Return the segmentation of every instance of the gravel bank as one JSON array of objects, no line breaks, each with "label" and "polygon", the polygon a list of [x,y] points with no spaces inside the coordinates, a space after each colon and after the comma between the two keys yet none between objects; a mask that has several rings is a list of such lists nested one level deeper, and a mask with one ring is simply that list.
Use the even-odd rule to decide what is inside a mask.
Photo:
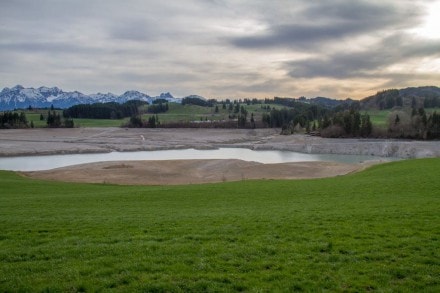
[{"label": "gravel bank", "polygon": [[48,154],[88,153],[119,151],[157,150],[170,149],[183,149],[187,148],[204,149],[224,147],[242,147],[259,150],[285,150],[315,154],[338,154],[371,155],[387,157],[407,158],[440,157],[440,141],[419,141],[371,139],[330,139],[303,135],[281,136],[277,129],[259,129],[253,130],[231,129],[131,129],[117,128],[76,128],[74,129],[34,129],[0,130],[0,156],[42,155]]}]

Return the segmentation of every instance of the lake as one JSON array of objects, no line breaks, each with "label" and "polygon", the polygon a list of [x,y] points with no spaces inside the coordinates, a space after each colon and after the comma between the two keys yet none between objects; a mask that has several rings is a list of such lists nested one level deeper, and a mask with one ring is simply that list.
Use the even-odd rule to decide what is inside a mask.
[{"label": "lake", "polygon": [[393,159],[372,156],[358,155],[315,154],[308,154],[288,151],[268,150],[253,150],[242,148],[218,148],[220,149],[206,150],[187,149],[175,150],[141,151],[131,152],[114,152],[106,153],[53,155],[33,156],[5,157],[0,158],[0,170],[23,171],[33,171],[46,170],[80,164],[97,162],[112,161],[164,160],[178,160],[201,159],[238,159],[246,161],[253,161],[266,164],[273,163],[303,162],[306,161],[328,161],[346,163],[357,163],[370,160],[391,160]]}]

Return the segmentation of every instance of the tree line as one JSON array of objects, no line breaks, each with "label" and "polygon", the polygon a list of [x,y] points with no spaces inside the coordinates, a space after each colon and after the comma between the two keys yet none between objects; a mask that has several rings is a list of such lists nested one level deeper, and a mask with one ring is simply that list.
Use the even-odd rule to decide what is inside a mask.
[{"label": "tree line", "polygon": [[168,102],[158,102],[154,103],[152,104],[154,105],[148,106],[147,111],[147,113],[154,113],[152,114],[164,113],[168,111],[169,109],[169,107]]},{"label": "tree line", "polygon": [[388,124],[388,136],[395,138],[424,139],[440,139],[440,112],[439,114],[435,111],[432,113],[426,113],[424,108],[417,109],[413,108],[410,114],[404,111],[394,111],[389,115]]},{"label": "tree line", "polygon": [[424,108],[433,108],[440,107],[440,97],[436,96],[426,96],[424,100]]},{"label": "tree line", "polygon": [[321,119],[318,120],[318,127],[320,131],[321,136],[326,137],[370,137],[373,130],[373,126],[369,115],[365,113],[361,114],[358,110],[354,109],[333,113],[330,117],[326,115]]},{"label": "tree line", "polygon": [[147,120],[145,120],[139,115],[131,116],[129,122],[123,125],[124,127],[133,128],[155,128],[159,127],[160,123],[158,115],[157,114],[147,118]]},{"label": "tree line", "polygon": [[[63,117],[63,119],[60,114],[54,111],[48,111],[48,112],[46,120],[47,126],[50,128],[61,128],[59,127],[66,128],[73,128],[74,126],[74,122],[72,118]],[[40,118],[40,119],[43,117],[41,113]]]},{"label": "tree line", "polygon": [[137,115],[139,112],[138,110],[140,106],[148,104],[142,101],[136,100],[131,100],[121,104],[114,102],[105,103],[83,104],[75,105],[63,111],[63,117],[76,118],[101,119],[121,119],[123,118]]},{"label": "tree line", "polygon": [[385,90],[377,93],[377,98],[376,102],[380,110],[387,109],[391,109],[395,107],[402,107],[403,105],[403,100],[401,96],[400,95],[399,90],[395,89],[388,89],[390,90]]},{"label": "tree line", "polygon": [[25,113],[23,112],[20,113],[7,111],[8,112],[0,113],[0,128],[6,129],[17,128],[28,128],[29,126]]},{"label": "tree line", "polygon": [[204,107],[212,107],[218,103],[216,99],[212,99],[206,100],[196,97],[189,96],[182,99],[182,105],[196,105]]}]

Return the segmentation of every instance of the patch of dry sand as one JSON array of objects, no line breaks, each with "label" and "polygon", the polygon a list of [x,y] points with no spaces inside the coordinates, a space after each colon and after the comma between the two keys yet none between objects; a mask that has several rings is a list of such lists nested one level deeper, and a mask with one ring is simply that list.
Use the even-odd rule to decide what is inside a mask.
[{"label": "patch of dry sand", "polygon": [[233,181],[252,179],[297,179],[329,177],[343,175],[363,169],[365,164],[347,164],[332,162],[301,162],[277,164],[264,164],[239,160],[171,160],[167,161],[135,161],[113,162],[104,162],[79,165],[44,171],[22,172],[25,176],[40,179],[72,182],[95,183],[106,183],[128,185],[170,185],[193,184]]}]

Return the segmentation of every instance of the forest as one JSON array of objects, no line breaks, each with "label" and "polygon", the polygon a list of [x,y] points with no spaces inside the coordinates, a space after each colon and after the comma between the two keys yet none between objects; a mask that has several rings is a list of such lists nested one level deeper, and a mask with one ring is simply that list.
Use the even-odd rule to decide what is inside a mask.
[{"label": "forest", "polygon": [[[440,138],[440,122],[438,108],[425,108],[425,106],[437,106],[440,99],[436,96],[428,96],[423,99],[414,97],[401,96],[397,90],[389,90],[376,93],[374,97],[362,101],[348,100],[338,103],[331,103],[331,99],[321,98],[309,99],[303,98],[297,99],[279,98],[260,100],[254,99],[232,100],[228,99],[220,101],[214,99],[206,100],[196,96],[186,97],[181,104],[171,103],[171,107],[165,99],[159,99],[150,104],[137,100],[128,101],[122,104],[114,103],[107,103],[85,104],[73,106],[63,111],[57,110],[48,111],[47,115],[40,114],[40,120],[46,120],[45,127],[76,127],[74,120],[89,119],[122,121],[117,126],[127,127],[170,128],[281,128],[280,134],[289,135],[296,133],[338,138],[350,137],[377,138],[396,138],[419,139],[427,140]],[[25,112],[4,112],[0,117],[0,128],[34,128],[34,121],[27,119]],[[383,121],[372,119],[370,114],[380,111]],[[371,107],[378,108],[382,110],[371,110]],[[37,127],[43,127],[40,121]],[[36,113],[34,109],[27,109]]]},{"label": "forest", "polygon": [[78,118],[103,119],[119,119],[136,115],[140,112],[138,110],[141,105],[146,105],[148,103],[136,100],[132,100],[121,104],[115,102],[105,103],[85,104],[81,104],[73,106],[63,111],[63,117]]}]

